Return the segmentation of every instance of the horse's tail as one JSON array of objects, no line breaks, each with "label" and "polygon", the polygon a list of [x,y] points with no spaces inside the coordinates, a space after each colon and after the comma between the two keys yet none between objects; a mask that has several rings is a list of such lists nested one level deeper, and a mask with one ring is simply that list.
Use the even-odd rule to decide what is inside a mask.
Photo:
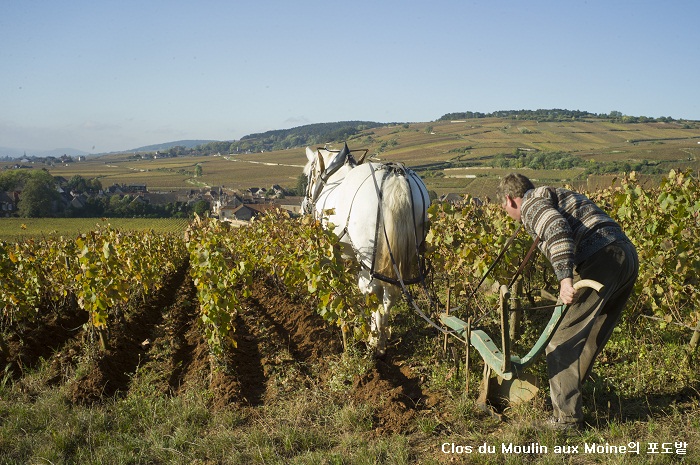
[{"label": "horse's tail", "polygon": [[[418,260],[416,244],[416,234],[411,190],[407,176],[391,172],[384,181],[382,188],[383,195],[380,215],[382,222],[379,226],[377,242],[377,248],[374,266],[375,272],[394,279],[398,279],[391,256],[392,255],[403,280],[407,280],[415,277],[417,272]],[[388,247],[385,239],[388,238]],[[383,235],[386,230],[386,237]]]}]

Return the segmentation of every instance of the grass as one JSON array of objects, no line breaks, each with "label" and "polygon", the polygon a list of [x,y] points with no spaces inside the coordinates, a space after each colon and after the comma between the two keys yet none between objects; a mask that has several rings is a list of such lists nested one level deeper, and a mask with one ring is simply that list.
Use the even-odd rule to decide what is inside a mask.
[{"label": "grass", "polygon": [[[428,464],[451,463],[506,464],[535,463],[549,464],[640,463],[696,463],[700,458],[700,412],[697,392],[682,393],[698,385],[698,376],[689,363],[676,363],[682,351],[677,344],[658,345],[656,340],[641,340],[644,351],[633,357],[640,340],[623,338],[621,331],[614,336],[597,370],[598,376],[585,389],[585,415],[590,427],[582,432],[566,433],[543,430],[536,425],[547,417],[544,393],[528,404],[511,409],[507,423],[500,423],[482,413],[474,403],[480,375],[474,369],[469,396],[463,395],[464,373],[454,371],[455,364],[438,356],[441,340],[406,333],[419,322],[404,308],[396,328],[403,343],[415,348],[409,362],[424,373],[424,385],[440,399],[436,407],[419,411],[406,432],[377,434],[373,427],[373,416],[379,406],[361,402],[348,402],[346,381],[369,370],[367,356],[358,349],[332,360],[336,379],[332,383],[314,379],[310,385],[259,407],[229,407],[217,410],[211,408],[212,393],[205,387],[192,387],[177,396],[167,396],[154,389],[154,373],[146,365],[135,372],[129,392],[92,407],[71,404],[66,400],[68,383],[56,388],[46,383],[48,363],[41,364],[16,382],[6,376],[0,384],[0,464],[50,463],[263,464]],[[637,369],[655,372],[652,379],[641,379],[632,385],[627,378]],[[615,453],[609,446],[626,446],[630,443],[640,443],[640,453]],[[653,443],[673,449],[673,453],[652,455],[646,453]],[[663,384],[674,367],[684,375]],[[517,453],[534,443],[540,448],[537,452]],[[685,454],[675,453],[681,442],[687,443]],[[612,358],[629,358],[628,365],[612,362]]]}]

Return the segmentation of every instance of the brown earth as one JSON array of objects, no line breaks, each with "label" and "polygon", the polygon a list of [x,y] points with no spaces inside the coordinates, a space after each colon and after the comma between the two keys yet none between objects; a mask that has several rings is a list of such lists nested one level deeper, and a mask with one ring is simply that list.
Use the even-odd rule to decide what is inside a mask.
[{"label": "brown earth", "polygon": [[[212,409],[241,406],[253,408],[277,401],[286,395],[329,379],[331,366],[328,361],[343,352],[339,331],[329,326],[308,303],[296,300],[270,282],[256,281],[236,322],[236,347],[227,351],[221,360],[212,361],[202,324],[198,318],[198,306],[195,288],[185,265],[180,270],[167,277],[164,288],[156,295],[144,301],[143,296],[135,296],[126,308],[112,316],[107,349],[100,351],[94,334],[86,329],[87,315],[71,300],[55,311],[40,312],[35,322],[5,329],[6,350],[4,356],[14,378],[21,383],[24,372],[46,359],[49,364],[49,376],[45,383],[53,385],[66,384],[70,403],[89,405],[128,393],[134,376],[149,376],[149,386],[165,395],[178,396],[190,389],[208,388],[213,394]],[[408,430],[417,412],[431,403],[423,392],[418,378],[396,349],[364,375],[355,377],[349,395],[351,401],[374,406],[373,426],[377,434],[403,432]]]}]

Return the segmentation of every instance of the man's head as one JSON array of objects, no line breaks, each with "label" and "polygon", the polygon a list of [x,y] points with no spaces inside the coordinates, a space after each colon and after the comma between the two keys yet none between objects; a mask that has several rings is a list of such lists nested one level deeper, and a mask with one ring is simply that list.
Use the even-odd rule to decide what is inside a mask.
[{"label": "man's head", "polygon": [[523,196],[529,189],[534,189],[534,185],[526,176],[516,173],[511,173],[504,177],[499,184],[497,193],[499,201],[510,217],[519,222],[521,218],[520,208]]}]

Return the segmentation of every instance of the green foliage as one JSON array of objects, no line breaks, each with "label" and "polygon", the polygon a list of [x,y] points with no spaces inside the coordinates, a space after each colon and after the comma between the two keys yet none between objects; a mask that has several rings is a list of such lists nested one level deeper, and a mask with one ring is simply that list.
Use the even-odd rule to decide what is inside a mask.
[{"label": "green foliage", "polygon": [[236,245],[230,230],[230,224],[213,220],[203,219],[197,216],[187,234],[186,246],[190,256],[190,272],[197,290],[200,307],[200,317],[205,326],[205,333],[214,354],[219,356],[225,348],[236,345],[233,338],[234,322],[240,306],[239,296],[246,297],[249,292],[246,284],[252,278],[250,265],[232,253]]},{"label": "green foliage", "polygon": [[245,227],[231,228],[228,223],[212,219],[197,218],[188,234],[187,247],[190,253],[191,273],[198,291],[200,310],[212,351],[219,355],[228,345],[235,344],[233,336],[235,318],[242,308],[241,297],[247,297],[247,284],[255,277],[267,276],[275,279],[297,298],[308,299],[325,320],[344,329],[354,327],[357,337],[367,337],[368,331],[369,303],[377,303],[360,294],[355,281],[356,271],[342,256],[340,243],[334,233],[321,227],[320,223],[308,217],[292,218],[282,211],[264,214]]},{"label": "green foliage", "polygon": [[622,162],[618,161],[600,162],[584,159],[577,155],[567,152],[550,152],[524,151],[517,149],[514,155],[499,154],[494,157],[492,165],[498,168],[511,168],[515,169],[526,168],[537,170],[564,170],[579,167],[586,168],[580,175],[583,179],[592,174],[618,173],[635,171],[645,174],[661,174],[661,169],[657,163],[651,163],[647,161],[628,161]]},{"label": "green foliage", "polygon": [[136,294],[149,295],[161,287],[163,277],[181,265],[186,256],[183,242],[175,235],[150,232],[122,232],[107,226],[80,235],[74,239],[58,238],[31,239],[8,244],[0,242],[0,279],[3,283],[0,293],[0,302],[3,322],[9,323],[13,321],[34,318],[42,306],[74,296],[81,308],[89,312],[91,325],[97,329],[107,328],[110,314]]},{"label": "green foliage", "polygon": [[611,111],[609,115],[591,113],[586,111],[559,109],[540,109],[536,110],[513,110],[497,111],[489,113],[475,112],[472,111],[448,113],[442,116],[438,121],[449,121],[465,119],[488,118],[501,118],[528,119],[540,121],[567,121],[586,118],[610,118],[612,121],[626,123],[639,123],[659,121],[660,122],[671,122],[676,120],[670,117],[651,118],[643,116],[636,117],[623,115],[618,111]]},{"label": "green foliage", "polygon": [[96,178],[87,179],[80,175],[74,175],[68,182],[66,185],[66,189],[79,193],[90,193],[94,194],[102,190],[102,186],[100,181]]},{"label": "green foliage", "polygon": [[0,172],[0,191],[9,191],[21,189],[26,181],[33,176],[33,171],[25,170],[9,170]]},{"label": "green foliage", "polygon": [[537,110],[517,110],[497,111],[490,113],[474,112],[470,111],[464,112],[448,113],[442,116],[438,121],[445,121],[480,118],[510,118],[531,119],[539,121],[559,121],[598,116],[596,114],[584,111],[574,110],[576,111],[561,109],[541,109]]},{"label": "green foliage", "polygon": [[18,206],[18,211],[21,217],[46,217],[53,216],[57,213],[60,197],[54,186],[54,182],[52,177],[48,172],[40,171],[34,171],[32,176],[26,180]]},{"label": "green foliage", "polygon": [[[622,227],[636,247],[640,258],[640,271],[632,304],[639,311],[647,311],[655,314],[667,323],[673,321],[688,326],[696,326],[700,320],[700,293],[699,289],[700,257],[697,239],[700,235],[700,192],[698,179],[689,172],[681,173],[672,170],[658,188],[646,189],[641,186],[635,173],[623,178],[619,185],[590,195],[592,199],[608,212]],[[513,229],[513,225],[497,205],[476,206],[466,201],[463,207],[457,208],[448,204],[434,203],[429,210],[431,226],[427,239],[429,246],[428,255],[437,276],[444,277],[459,294],[463,295],[471,283],[478,281],[496,256]],[[526,245],[516,241],[511,252],[505,255],[500,266],[493,271],[492,278],[503,283],[507,283],[522,259]],[[529,289],[548,288],[548,274],[534,275],[527,284]],[[547,268],[540,255],[538,268]]]},{"label": "green foliage", "polygon": [[700,272],[700,252],[697,247],[700,234],[700,184],[691,172],[677,172],[672,170],[656,189],[645,189],[640,186],[635,172],[621,179],[619,188],[614,186],[597,194],[593,199],[607,207],[612,215],[621,225],[637,248],[640,259],[640,273],[635,289],[639,298],[638,305],[647,307],[667,322],[673,321],[695,326],[700,318],[700,292],[698,288]]},{"label": "green foliage", "polygon": [[[516,226],[497,204],[478,206],[468,199],[459,207],[446,203],[434,202],[428,211],[431,227],[426,239],[428,245],[427,256],[431,263],[436,278],[444,279],[455,292],[455,296],[463,296],[471,293],[504,246],[508,238],[514,233]],[[520,238],[525,240],[516,240],[507,251],[500,263],[491,273],[487,283],[499,282],[508,283],[532,241],[522,232]]]}]

